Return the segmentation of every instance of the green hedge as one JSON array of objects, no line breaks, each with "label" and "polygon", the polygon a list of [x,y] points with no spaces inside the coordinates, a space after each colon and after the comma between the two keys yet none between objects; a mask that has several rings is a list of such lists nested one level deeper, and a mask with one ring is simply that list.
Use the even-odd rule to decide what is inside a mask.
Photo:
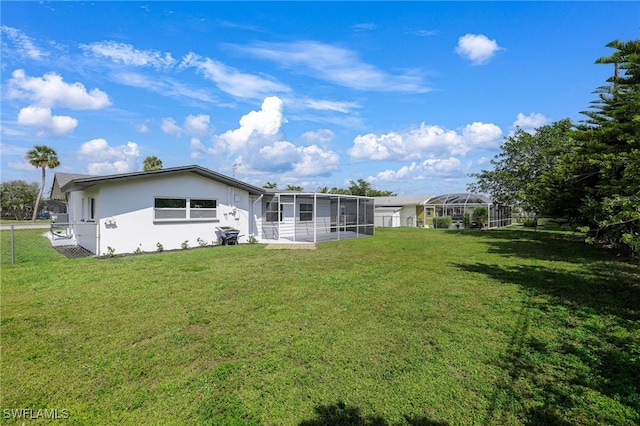
[{"label": "green hedge", "polygon": [[448,216],[444,217],[438,217],[434,218],[434,227],[440,229],[445,228],[449,228],[452,224],[452,217]]}]

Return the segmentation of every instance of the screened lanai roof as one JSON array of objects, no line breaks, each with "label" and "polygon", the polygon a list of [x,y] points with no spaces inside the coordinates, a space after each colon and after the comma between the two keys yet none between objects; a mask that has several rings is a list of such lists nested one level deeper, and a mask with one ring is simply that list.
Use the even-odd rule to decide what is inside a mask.
[{"label": "screened lanai roof", "polygon": [[456,204],[460,205],[473,204],[493,204],[493,200],[488,197],[484,195],[471,193],[458,193],[454,194],[446,194],[430,198],[430,199],[425,202],[425,204],[434,205],[447,205]]}]

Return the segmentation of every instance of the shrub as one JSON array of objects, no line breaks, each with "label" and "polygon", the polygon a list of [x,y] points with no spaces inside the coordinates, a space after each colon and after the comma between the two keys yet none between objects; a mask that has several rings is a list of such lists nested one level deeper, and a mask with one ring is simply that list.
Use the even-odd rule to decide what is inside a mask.
[{"label": "shrub", "polygon": [[188,240],[186,240],[181,243],[181,248],[184,250],[189,248],[189,244]]},{"label": "shrub", "polygon": [[473,211],[473,217],[474,221],[476,221],[481,228],[485,225],[488,219],[488,208],[485,206],[476,206]]},{"label": "shrub", "polygon": [[438,217],[434,218],[434,227],[440,229],[444,228],[448,228],[452,225],[453,219],[452,221],[452,217],[448,216],[444,217]]},{"label": "shrub", "polygon": [[163,245],[159,242],[155,245],[157,246],[157,250],[158,252],[162,252],[164,249]]},{"label": "shrub", "polygon": [[463,224],[465,228],[466,228],[470,227],[471,223],[471,215],[469,211],[465,211],[464,215],[463,216]]},{"label": "shrub", "polygon": [[198,236],[197,241],[198,245],[201,247],[205,247],[209,244],[208,243],[199,237]]}]

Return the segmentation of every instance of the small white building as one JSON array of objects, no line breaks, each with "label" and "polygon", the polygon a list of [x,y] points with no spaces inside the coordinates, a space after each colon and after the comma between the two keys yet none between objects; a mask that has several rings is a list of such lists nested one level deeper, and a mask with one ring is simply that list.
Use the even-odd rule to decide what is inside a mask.
[{"label": "small white building", "polygon": [[376,227],[421,227],[425,226],[424,204],[432,196],[404,196],[374,197],[375,209],[375,223]]},{"label": "small white building", "polygon": [[297,241],[312,242],[373,234],[373,198],[311,193],[282,193],[257,187],[199,166],[187,166],[148,171],[101,176],[56,173],[50,198],[66,201],[67,205],[69,231],[78,245],[97,255],[155,251],[160,247],[166,250],[216,243],[222,237],[219,228],[230,227],[239,230],[240,242],[247,242],[252,236],[259,242],[280,241]]}]

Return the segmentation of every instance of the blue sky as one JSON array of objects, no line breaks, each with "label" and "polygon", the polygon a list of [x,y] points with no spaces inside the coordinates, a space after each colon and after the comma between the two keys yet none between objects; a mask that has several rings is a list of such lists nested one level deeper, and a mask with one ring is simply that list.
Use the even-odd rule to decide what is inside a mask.
[{"label": "blue sky", "polygon": [[592,92],[614,72],[609,66],[593,64],[596,58],[612,53],[605,45],[615,39],[638,39],[640,28],[640,2],[85,2],[1,2],[2,65],[1,153],[2,181],[21,179],[39,181],[40,172],[24,161],[25,152],[38,143],[55,148],[61,161],[60,172],[104,174],[141,170],[145,156],[158,156],[167,167],[197,164],[260,186],[268,181],[315,190],[320,187],[347,187],[350,180],[367,179],[376,188],[408,195],[465,192],[469,173],[480,171],[497,152],[501,141],[518,127],[529,130],[568,117],[577,122],[595,96]]}]

